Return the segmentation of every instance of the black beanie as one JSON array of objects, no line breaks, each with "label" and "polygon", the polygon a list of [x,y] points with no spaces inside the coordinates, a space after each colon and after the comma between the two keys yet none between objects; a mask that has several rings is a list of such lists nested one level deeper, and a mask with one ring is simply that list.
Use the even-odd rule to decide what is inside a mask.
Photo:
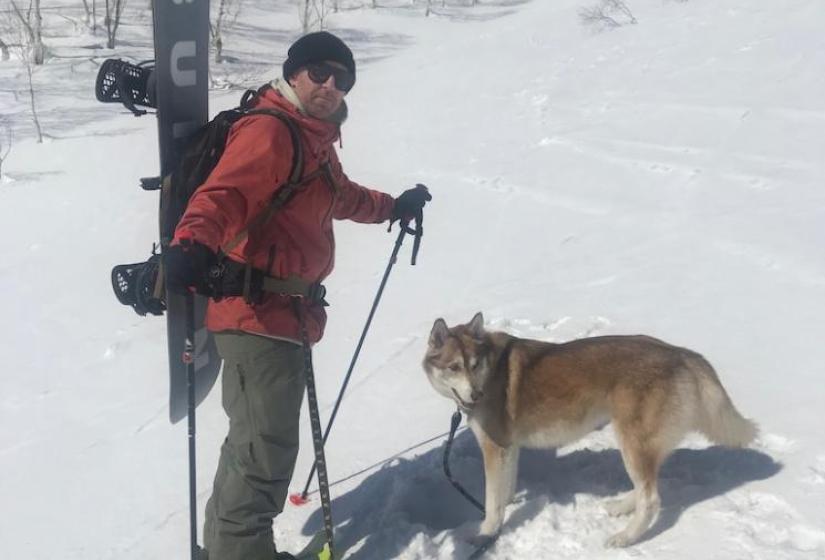
[{"label": "black beanie", "polygon": [[292,44],[287,53],[287,59],[283,64],[283,76],[287,80],[299,69],[309,63],[314,63],[326,61],[333,61],[341,64],[350,71],[354,79],[356,72],[355,63],[352,52],[341,39],[326,31],[321,31],[304,35]]}]

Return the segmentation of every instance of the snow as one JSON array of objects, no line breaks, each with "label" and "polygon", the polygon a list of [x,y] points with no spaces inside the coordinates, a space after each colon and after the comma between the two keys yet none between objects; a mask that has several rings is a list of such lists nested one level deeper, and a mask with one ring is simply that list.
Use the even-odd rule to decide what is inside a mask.
[{"label": "snow", "polygon": [[[677,450],[661,472],[662,513],[647,540],[627,550],[608,550],[601,543],[626,521],[608,517],[600,503],[629,486],[609,427],[561,450],[524,452],[516,497],[490,558],[825,559],[825,444],[821,435],[824,402],[822,324],[825,313],[825,191],[825,13],[819,0],[627,1],[639,23],[600,33],[582,26],[577,15],[586,0],[483,1],[474,7],[452,4],[425,19],[423,4],[400,1],[333,14],[327,25],[351,43],[360,65],[340,154],[350,177],[394,194],[420,181],[433,191],[418,265],[409,267],[409,239],[393,271],[327,448],[338,541],[353,559],[465,559],[478,514],[447,482],[441,470],[442,446],[453,406],[431,389],[420,367],[429,329],[438,316],[453,326],[484,310],[489,328],[553,342],[601,334],[647,333],[701,352],[715,365],[739,409],[760,424],[762,435],[749,450],[717,449],[696,435]],[[156,123],[95,102],[90,92],[102,57],[151,58],[149,17],[134,7],[115,52],[53,11],[46,23],[52,58],[34,74],[46,143],[34,143],[23,68],[18,61],[0,62],[0,114],[14,126],[14,143],[0,178],[0,301],[6,318],[0,328],[0,502],[0,540],[3,558],[89,560],[188,557],[186,425],[167,423],[167,380],[164,320],[138,317],[115,301],[109,285],[110,266],[146,258],[156,231],[156,198],[137,189],[137,178],[157,172]],[[330,324],[315,355],[323,418],[329,414],[396,237],[381,227],[339,223],[337,269],[330,281]],[[286,48],[298,34],[297,10],[289,2],[249,2],[224,42],[232,62],[213,66],[212,112],[234,104],[242,90],[276,76]],[[201,518],[226,425],[217,388],[198,410],[198,487]],[[274,525],[279,547],[298,550],[320,526],[317,495],[309,506],[288,506]],[[452,472],[477,497],[484,489],[480,453],[465,429],[453,447]],[[292,489],[301,490],[312,460],[308,420]],[[66,2],[62,14],[77,16],[77,9]]]}]

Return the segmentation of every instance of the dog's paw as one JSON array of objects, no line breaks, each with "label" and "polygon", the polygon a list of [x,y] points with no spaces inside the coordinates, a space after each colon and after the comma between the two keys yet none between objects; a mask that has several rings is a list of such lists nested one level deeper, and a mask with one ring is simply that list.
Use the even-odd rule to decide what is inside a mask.
[{"label": "dog's paw", "polygon": [[468,521],[452,530],[455,538],[468,543],[480,533],[480,521]]},{"label": "dog's paw", "polygon": [[626,532],[622,531],[609,537],[604,543],[605,547],[612,548],[623,548],[631,545],[635,542]]},{"label": "dog's paw", "polygon": [[479,534],[469,538],[467,542],[474,547],[477,548],[488,545],[497,538],[498,533],[490,535]]},{"label": "dog's paw", "polygon": [[485,539],[492,537],[498,534],[501,528],[502,524],[501,519],[489,521],[485,519],[485,521],[480,525],[478,537]]}]

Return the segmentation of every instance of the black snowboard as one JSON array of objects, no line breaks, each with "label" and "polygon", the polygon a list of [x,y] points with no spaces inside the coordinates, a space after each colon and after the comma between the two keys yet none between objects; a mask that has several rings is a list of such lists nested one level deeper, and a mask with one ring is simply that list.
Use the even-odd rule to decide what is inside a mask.
[{"label": "black snowboard", "polygon": [[[187,138],[208,121],[208,78],[209,0],[153,0],[156,96],[160,157],[161,177],[167,176],[177,165]],[[170,380],[169,413],[171,422],[176,423],[187,416],[188,392],[187,378],[189,355],[195,370],[195,404],[199,404],[208,394],[216,379],[221,365],[212,336],[205,330],[204,321],[207,299],[200,296],[176,294],[166,289],[168,347]],[[164,233],[173,230],[168,224],[161,224],[161,246],[163,251],[171,241]],[[187,352],[187,338],[194,343],[194,351]],[[188,312],[192,312],[192,323],[187,322]]]}]

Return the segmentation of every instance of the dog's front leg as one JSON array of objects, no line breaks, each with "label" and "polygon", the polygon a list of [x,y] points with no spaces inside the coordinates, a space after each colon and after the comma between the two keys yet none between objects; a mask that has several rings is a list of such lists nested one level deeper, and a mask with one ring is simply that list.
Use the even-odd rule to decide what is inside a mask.
[{"label": "dog's front leg", "polygon": [[480,537],[488,537],[497,534],[502,525],[505,505],[508,499],[507,495],[511,486],[509,467],[513,461],[508,461],[511,455],[508,449],[500,447],[480,430],[477,434],[483,457],[485,476],[485,518],[480,528]]},{"label": "dog's front leg", "polygon": [[515,493],[517,485],[518,464],[519,460],[520,449],[517,445],[513,445],[505,450],[503,469],[506,485],[504,496],[504,506],[512,503]]}]

